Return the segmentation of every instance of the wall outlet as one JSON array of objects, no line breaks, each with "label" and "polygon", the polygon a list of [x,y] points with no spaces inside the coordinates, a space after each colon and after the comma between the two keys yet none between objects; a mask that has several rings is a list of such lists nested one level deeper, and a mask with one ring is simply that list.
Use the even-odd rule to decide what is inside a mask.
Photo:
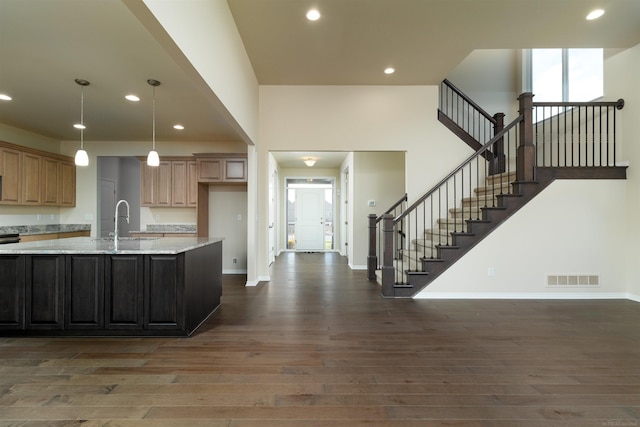
[{"label": "wall outlet", "polygon": [[495,269],[493,267],[489,267],[487,271],[488,276],[491,277],[495,276]]},{"label": "wall outlet", "polygon": [[237,214],[237,221],[242,221],[242,214]]},{"label": "wall outlet", "polygon": [[232,260],[233,264],[237,264],[237,258],[233,258]]}]

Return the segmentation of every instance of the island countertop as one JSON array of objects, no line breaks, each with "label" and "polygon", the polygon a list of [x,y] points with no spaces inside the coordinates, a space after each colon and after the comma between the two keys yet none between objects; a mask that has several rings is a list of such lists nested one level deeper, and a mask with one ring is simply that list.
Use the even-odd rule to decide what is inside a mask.
[{"label": "island countertop", "polygon": [[151,237],[130,238],[126,237],[120,238],[116,247],[113,239],[105,238],[77,237],[71,238],[0,245],[0,255],[41,254],[177,254],[214,243],[222,241],[222,238],[189,237],[171,237],[167,238]]}]

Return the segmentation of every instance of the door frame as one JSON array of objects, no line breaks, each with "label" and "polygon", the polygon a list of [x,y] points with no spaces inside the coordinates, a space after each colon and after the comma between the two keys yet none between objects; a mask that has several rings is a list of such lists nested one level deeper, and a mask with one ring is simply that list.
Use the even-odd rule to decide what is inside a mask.
[{"label": "door frame", "polygon": [[331,182],[332,196],[332,214],[333,218],[332,231],[333,235],[332,240],[332,248],[328,250],[324,249],[317,252],[334,252],[339,251],[338,244],[338,236],[339,232],[336,226],[339,221],[336,203],[337,199],[337,191],[336,187],[337,179],[335,176],[313,176],[309,175],[301,176],[283,176],[283,194],[280,199],[281,203],[282,221],[284,225],[280,231],[282,233],[284,244],[281,251],[287,251],[294,252],[297,250],[288,248],[288,188],[289,180],[306,180],[310,179],[319,180],[326,180]]}]

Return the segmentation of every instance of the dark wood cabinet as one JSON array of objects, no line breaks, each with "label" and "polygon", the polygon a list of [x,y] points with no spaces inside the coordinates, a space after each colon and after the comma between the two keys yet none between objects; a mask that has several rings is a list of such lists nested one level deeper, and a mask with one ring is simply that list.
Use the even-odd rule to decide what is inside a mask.
[{"label": "dark wood cabinet", "polygon": [[184,254],[176,255],[149,255],[145,257],[145,319],[144,323],[145,329],[184,329]]},{"label": "dark wood cabinet", "polygon": [[106,257],[105,268],[105,297],[106,329],[114,329],[142,330],[143,326],[144,304],[143,259],[142,255],[114,255]]},{"label": "dark wood cabinet", "polygon": [[104,256],[98,255],[70,255],[66,257],[65,310],[65,329],[102,329],[104,325]]},{"label": "dark wood cabinet", "polygon": [[24,318],[25,266],[24,262],[25,256],[10,256],[0,257],[0,291],[1,298],[0,301],[0,328],[10,330],[19,330],[24,329]]},{"label": "dark wood cabinet", "polygon": [[0,335],[59,335],[81,336],[85,335],[168,336],[189,336],[219,307],[222,290],[222,240],[196,247],[179,253],[142,254],[110,253],[0,255]]},{"label": "dark wood cabinet", "polygon": [[25,303],[26,319],[26,329],[56,330],[64,328],[64,309],[65,255],[29,255],[25,257],[26,283],[26,299]]}]

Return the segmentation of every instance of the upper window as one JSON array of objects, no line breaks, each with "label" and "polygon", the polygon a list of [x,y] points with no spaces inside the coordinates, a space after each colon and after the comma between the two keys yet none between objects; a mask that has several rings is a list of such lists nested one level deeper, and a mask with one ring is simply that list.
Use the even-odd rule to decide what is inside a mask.
[{"label": "upper window", "polygon": [[531,68],[531,86],[535,102],[581,102],[592,101],[603,96],[603,49],[532,49],[530,58]]}]

